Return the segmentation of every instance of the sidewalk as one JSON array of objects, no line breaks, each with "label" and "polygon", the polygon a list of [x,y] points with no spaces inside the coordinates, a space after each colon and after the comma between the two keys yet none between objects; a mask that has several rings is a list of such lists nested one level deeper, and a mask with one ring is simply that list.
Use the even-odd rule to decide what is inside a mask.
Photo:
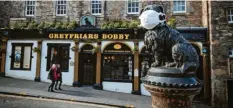
[{"label": "sidewalk", "polygon": [[[67,85],[62,86],[63,91],[49,92],[47,90],[50,83],[40,82],[36,82],[27,80],[17,79],[10,78],[0,77],[0,93],[16,94],[20,94],[25,95],[37,97],[50,98],[56,99],[69,100],[83,102],[93,103],[111,105],[120,107],[129,106],[133,106],[137,108],[150,108],[151,100],[150,96],[134,95],[130,94],[113,92],[101,90],[96,90],[91,87],[77,87],[65,86]],[[192,104],[194,104],[194,108],[212,108],[207,106],[195,103]]]}]

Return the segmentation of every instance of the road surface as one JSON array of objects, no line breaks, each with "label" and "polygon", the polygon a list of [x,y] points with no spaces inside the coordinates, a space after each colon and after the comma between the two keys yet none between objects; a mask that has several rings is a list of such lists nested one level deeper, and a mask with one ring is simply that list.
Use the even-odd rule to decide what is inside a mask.
[{"label": "road surface", "polygon": [[[109,106],[105,106],[101,105],[91,104],[75,102],[65,101],[59,100],[45,99],[41,98],[27,97],[18,96],[8,95],[0,94],[0,108],[110,108]],[[113,106],[112,108],[114,108]]]}]

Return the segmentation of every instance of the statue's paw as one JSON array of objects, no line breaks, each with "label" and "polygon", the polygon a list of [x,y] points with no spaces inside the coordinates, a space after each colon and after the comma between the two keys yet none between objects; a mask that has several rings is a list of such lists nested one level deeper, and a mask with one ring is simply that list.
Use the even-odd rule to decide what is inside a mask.
[{"label": "statue's paw", "polygon": [[177,63],[175,62],[171,62],[173,63],[168,63],[167,62],[166,67],[173,67],[177,66]]},{"label": "statue's paw", "polygon": [[155,62],[151,64],[151,67],[156,67],[160,66],[159,63]]}]

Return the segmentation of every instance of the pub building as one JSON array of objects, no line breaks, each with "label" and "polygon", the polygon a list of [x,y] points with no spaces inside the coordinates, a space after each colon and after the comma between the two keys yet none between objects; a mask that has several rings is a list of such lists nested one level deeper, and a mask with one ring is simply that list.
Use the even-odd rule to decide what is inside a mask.
[{"label": "pub building", "polygon": [[[86,29],[84,28],[78,28],[73,30],[60,30],[56,29],[38,30],[15,30],[11,29],[7,30],[1,29],[1,35],[4,39],[1,54],[1,75],[15,78],[32,80],[46,82],[51,82],[47,78],[49,69],[53,63],[57,63],[61,65],[61,69],[63,73],[63,84],[77,87],[81,87],[85,85],[93,86],[94,89],[97,89],[111,91],[147,95],[151,95],[145,90],[139,78],[142,76],[142,64],[147,63],[148,68],[153,61],[153,55],[146,50],[144,44],[144,36],[145,30],[141,29],[119,29],[105,30],[93,28]],[[197,73],[197,77],[204,82],[205,87],[203,88],[201,96],[207,96],[207,94],[209,83],[209,75],[203,73],[207,73],[208,69],[206,65],[208,61],[205,55],[207,47],[207,28],[176,28],[185,38],[191,42],[198,52],[200,56],[200,67]]]}]

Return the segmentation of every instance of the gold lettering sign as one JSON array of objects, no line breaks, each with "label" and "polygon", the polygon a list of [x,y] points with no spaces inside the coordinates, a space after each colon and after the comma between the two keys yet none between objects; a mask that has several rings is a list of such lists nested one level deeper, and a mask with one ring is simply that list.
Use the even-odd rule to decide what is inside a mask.
[{"label": "gold lettering sign", "polygon": [[109,39],[118,40],[129,39],[129,35],[131,34],[118,33],[120,34],[113,33],[115,34],[104,33],[102,34],[90,33],[69,33],[71,34],[67,33],[50,33],[48,36],[49,39]]},{"label": "gold lettering sign", "polygon": [[121,49],[121,45],[119,44],[115,44],[114,47],[114,49]]}]

